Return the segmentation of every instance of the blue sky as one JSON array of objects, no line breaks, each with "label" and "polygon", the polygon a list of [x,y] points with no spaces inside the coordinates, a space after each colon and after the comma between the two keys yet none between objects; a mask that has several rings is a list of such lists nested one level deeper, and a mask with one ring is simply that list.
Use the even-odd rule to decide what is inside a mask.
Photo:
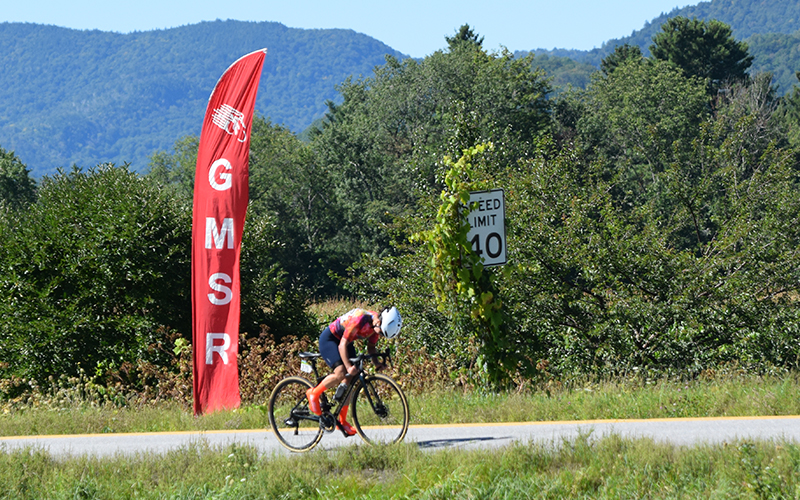
[{"label": "blue sky", "polygon": [[344,28],[367,34],[408,55],[422,57],[444,47],[444,36],[453,34],[463,23],[469,23],[484,39],[484,47],[493,51],[503,46],[513,51],[540,48],[572,48],[585,50],[600,46],[605,40],[626,36],[663,12],[700,2],[672,0],[426,0],[411,0],[388,2],[380,0],[141,0],[1,0],[0,21],[47,24],[78,29],[96,29],[123,33],[168,28],[218,19],[279,22],[289,27],[306,28]]}]

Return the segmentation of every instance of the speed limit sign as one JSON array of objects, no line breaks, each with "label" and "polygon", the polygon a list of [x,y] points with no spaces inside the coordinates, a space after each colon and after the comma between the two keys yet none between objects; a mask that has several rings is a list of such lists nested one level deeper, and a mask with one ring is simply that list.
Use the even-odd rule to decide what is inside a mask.
[{"label": "speed limit sign", "polygon": [[505,211],[504,204],[504,192],[501,188],[494,190],[471,192],[469,205],[471,209],[467,216],[470,227],[466,240],[471,244],[473,251],[482,258],[484,266],[498,266],[506,263]]}]

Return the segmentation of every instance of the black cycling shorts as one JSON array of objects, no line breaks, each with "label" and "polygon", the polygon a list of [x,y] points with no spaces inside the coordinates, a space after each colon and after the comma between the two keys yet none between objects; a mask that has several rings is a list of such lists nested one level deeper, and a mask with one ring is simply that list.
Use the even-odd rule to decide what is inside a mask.
[{"label": "black cycling shorts", "polygon": [[[338,366],[343,364],[338,349],[340,340],[332,334],[329,327],[326,327],[321,333],[319,339],[319,350],[325,362],[331,369],[335,369]],[[356,355],[354,343],[350,343],[347,347],[348,356],[353,359]]]}]

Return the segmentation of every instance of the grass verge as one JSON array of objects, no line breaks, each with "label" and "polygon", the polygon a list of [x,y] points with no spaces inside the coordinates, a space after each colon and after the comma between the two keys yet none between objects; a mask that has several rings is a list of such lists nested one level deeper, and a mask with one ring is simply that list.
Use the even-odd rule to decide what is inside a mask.
[{"label": "grass verge", "polygon": [[[570,388],[558,387],[519,393],[494,393],[475,391],[440,390],[408,394],[413,424],[440,424],[444,423],[629,419],[684,417],[800,415],[800,386],[797,374],[781,377],[730,376],[718,379],[687,382],[673,381],[629,381],[588,384]],[[0,407],[0,436],[21,435],[142,432],[198,430],[255,429],[268,427],[264,405],[248,405],[236,410],[224,411],[195,418],[188,408],[176,404],[162,403],[152,405],[117,407],[110,404],[99,405],[80,401],[69,404],[49,404],[43,399],[32,405]]]},{"label": "grass verge", "polygon": [[0,498],[115,498],[228,499],[269,498],[292,499],[327,498],[423,499],[486,498],[797,498],[800,493],[800,446],[792,443],[737,442],[716,446],[678,447],[641,439],[625,439],[613,436],[597,441],[586,435],[559,443],[516,445],[500,449],[475,451],[451,450],[427,452],[409,444],[387,447],[356,446],[295,456],[258,456],[253,448],[237,446],[215,450],[198,444],[163,455],[142,454],[131,457],[54,459],[44,451],[33,449],[0,454]]}]

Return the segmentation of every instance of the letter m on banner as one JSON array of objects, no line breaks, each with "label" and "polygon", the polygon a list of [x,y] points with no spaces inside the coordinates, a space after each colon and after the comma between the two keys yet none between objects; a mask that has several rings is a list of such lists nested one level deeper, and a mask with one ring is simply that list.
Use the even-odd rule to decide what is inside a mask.
[{"label": "letter m on banner", "polygon": [[194,187],[192,261],[193,357],[193,381],[194,413],[199,414],[239,406],[240,400],[237,357],[240,314],[240,280],[239,265],[242,235],[248,201],[250,128],[262,66],[266,53],[265,48],[242,57],[227,69],[218,82],[209,100],[200,138]]}]

